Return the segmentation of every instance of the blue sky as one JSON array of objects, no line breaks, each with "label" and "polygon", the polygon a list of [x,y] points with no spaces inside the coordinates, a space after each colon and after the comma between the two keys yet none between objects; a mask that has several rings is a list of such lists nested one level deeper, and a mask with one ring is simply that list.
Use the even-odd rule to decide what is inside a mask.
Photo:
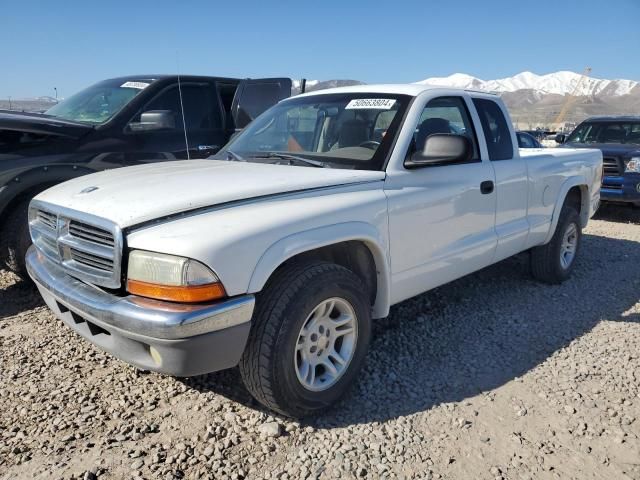
[{"label": "blue sky", "polygon": [[274,76],[315,79],[348,78],[369,82],[409,82],[462,71],[486,79],[505,77],[526,70],[541,74],[562,70],[580,71],[591,65],[593,77],[640,79],[640,64],[637,51],[640,46],[640,0],[559,0],[555,2],[504,0],[394,0],[383,2],[354,0],[284,1],[173,1],[155,0],[61,1],[1,0],[0,5],[0,98],[53,95],[53,86],[65,97],[98,80],[125,74],[177,72],[177,56],[183,73],[247,77]]}]

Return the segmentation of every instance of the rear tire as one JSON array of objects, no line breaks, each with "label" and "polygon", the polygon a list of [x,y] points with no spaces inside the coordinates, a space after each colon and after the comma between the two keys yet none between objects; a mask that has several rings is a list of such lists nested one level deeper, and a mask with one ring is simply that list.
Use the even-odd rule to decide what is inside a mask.
[{"label": "rear tire", "polygon": [[293,263],[275,274],[257,299],[251,332],[239,365],[244,384],[255,399],[265,406],[286,416],[298,418],[317,413],[335,403],[353,384],[365,358],[370,338],[370,313],[369,296],[362,280],[353,272],[341,266],[326,262]]},{"label": "rear tire", "polygon": [[582,233],[579,215],[575,208],[565,205],[562,209],[554,234],[550,242],[542,246],[534,247],[531,251],[531,269],[533,277],[548,284],[560,284],[569,278],[574,267],[581,245]]},{"label": "rear tire", "polygon": [[19,202],[8,214],[2,226],[2,231],[0,237],[0,254],[6,267],[22,279],[27,281],[28,277],[26,268],[25,259],[27,251],[31,244],[31,239],[29,234],[28,219],[28,210],[30,199]]}]

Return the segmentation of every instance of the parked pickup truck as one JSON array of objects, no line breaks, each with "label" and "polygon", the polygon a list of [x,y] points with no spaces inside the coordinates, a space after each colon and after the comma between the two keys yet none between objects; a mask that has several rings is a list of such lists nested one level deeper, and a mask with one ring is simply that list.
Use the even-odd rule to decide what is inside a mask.
[{"label": "parked pickup truck", "polygon": [[140,166],[86,176],[49,189],[32,200],[28,216],[34,245],[27,255],[28,270],[49,307],[67,325],[95,345],[140,368],[178,376],[197,375],[238,365],[247,389],[265,406],[289,416],[305,416],[333,404],[355,380],[366,354],[372,320],[387,316],[392,305],[528,249],[534,278],[556,284],[569,278],[580,250],[581,231],[598,207],[602,162],[600,150],[518,150],[515,133],[500,97],[489,94],[416,85],[340,87],[286,99],[262,114],[212,159]]},{"label": "parked pickup truck", "polygon": [[598,148],[603,152],[604,171],[601,192],[602,201],[625,203],[640,207],[640,117],[627,117],[613,116],[611,117],[598,117],[590,118],[582,123],[568,136],[561,134],[556,137],[557,142],[568,148]]},{"label": "parked pickup truck", "polygon": [[291,94],[291,80],[283,78],[243,80],[228,78],[166,75],[145,75],[118,78],[102,81],[57,104],[43,115],[0,111],[0,260],[16,273],[25,275],[24,258],[30,244],[27,221],[27,207],[31,198],[52,185],[86,174],[111,168],[185,158],[205,158],[216,152],[226,143],[233,132],[245,126],[260,113]]}]

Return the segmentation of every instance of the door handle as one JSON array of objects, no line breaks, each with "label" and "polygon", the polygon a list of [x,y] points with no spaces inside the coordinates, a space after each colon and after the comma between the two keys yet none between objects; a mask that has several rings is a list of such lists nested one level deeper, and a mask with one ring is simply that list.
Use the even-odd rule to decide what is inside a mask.
[{"label": "door handle", "polygon": [[494,182],[489,180],[490,181],[483,181],[480,185],[480,190],[482,194],[489,194],[493,192],[494,190]]}]

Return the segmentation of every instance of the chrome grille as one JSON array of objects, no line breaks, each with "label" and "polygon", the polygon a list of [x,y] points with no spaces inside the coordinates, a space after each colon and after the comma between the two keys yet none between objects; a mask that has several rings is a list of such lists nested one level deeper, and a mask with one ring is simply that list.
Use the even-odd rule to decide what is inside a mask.
[{"label": "chrome grille", "polygon": [[31,205],[29,215],[30,230],[34,245],[50,259],[63,266],[70,275],[93,284],[109,288],[119,288],[121,283],[122,234],[117,226],[104,219],[50,205],[34,200]]},{"label": "chrome grille", "polygon": [[104,245],[113,248],[115,243],[114,238],[112,233],[72,219],[69,223],[69,234],[76,237],[101,245]]},{"label": "chrome grille", "polygon": [[51,250],[55,255],[56,257],[58,256],[57,245],[56,240],[45,236],[45,237],[42,238],[42,242],[46,245],[46,248]]},{"label": "chrome grille", "polygon": [[39,221],[43,223],[47,227],[52,230],[57,230],[57,217],[55,214],[42,210],[38,210],[37,215]]},{"label": "chrome grille", "polygon": [[60,260],[57,243],[58,229],[57,225],[58,219],[57,215],[49,211],[41,209],[33,210],[32,208],[29,212],[29,220],[31,235],[33,242],[36,246],[41,251],[49,258],[56,261]]},{"label": "chrome grille", "polygon": [[70,257],[75,261],[86,266],[94,268],[102,271],[109,272],[113,272],[114,264],[113,260],[109,259],[103,258],[94,254],[81,251],[74,248],[70,248]]}]

